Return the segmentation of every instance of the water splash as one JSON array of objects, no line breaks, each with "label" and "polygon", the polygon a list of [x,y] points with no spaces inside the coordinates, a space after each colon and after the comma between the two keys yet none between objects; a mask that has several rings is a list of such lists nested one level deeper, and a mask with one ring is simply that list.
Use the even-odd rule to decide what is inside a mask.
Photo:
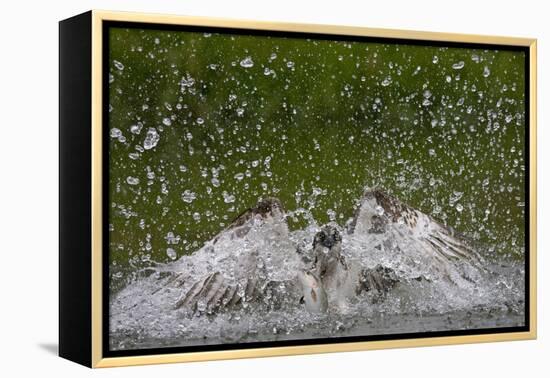
[{"label": "water splash", "polygon": [[254,63],[251,57],[245,57],[244,59],[240,61],[240,66],[244,68],[250,68],[254,66]]},{"label": "water splash", "polygon": [[155,128],[149,128],[147,131],[146,137],[143,143],[143,148],[147,150],[153,149],[158,143],[160,139],[160,136]]},{"label": "water splash", "polygon": [[460,70],[460,69],[464,68],[465,64],[465,62],[464,61],[460,61],[455,63],[452,65],[452,68],[456,70]]},{"label": "water splash", "polygon": [[[342,235],[342,252],[352,277],[364,269],[376,269],[381,265],[399,277],[399,282],[389,293],[365,292],[357,294],[356,285],[341,286],[338,292],[329,292],[329,311],[321,314],[308,312],[300,300],[300,292],[297,288],[297,272],[311,264],[313,238],[320,228],[309,209],[300,208],[266,217],[252,216],[243,224],[231,226],[193,253],[166,264],[158,264],[139,273],[137,279],[110,299],[110,343],[112,349],[124,349],[310,338],[399,333],[521,325],[523,321],[524,270],[521,264],[504,261],[489,263],[482,259],[474,261],[446,258],[436,258],[426,252],[426,232],[436,232],[441,226],[419,211],[418,226],[412,230],[405,222],[398,221],[371,232],[374,223],[362,224],[362,218],[356,219],[354,232],[349,227],[351,220],[343,227],[333,224]],[[180,305],[198,285],[228,285],[226,290],[210,291],[217,294],[207,297],[195,296],[193,308]],[[296,217],[308,219],[307,226],[290,232],[286,221]],[[362,210],[379,217],[390,216],[379,204]],[[214,306],[215,300],[224,298],[239,304],[224,311],[221,306]],[[173,259],[176,255],[175,246],[165,252]]]}]

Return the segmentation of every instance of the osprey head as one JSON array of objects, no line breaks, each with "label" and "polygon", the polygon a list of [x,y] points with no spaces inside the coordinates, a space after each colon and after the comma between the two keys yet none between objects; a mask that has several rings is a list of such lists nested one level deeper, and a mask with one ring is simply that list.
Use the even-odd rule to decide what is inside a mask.
[{"label": "osprey head", "polygon": [[313,247],[314,249],[319,246],[323,246],[330,249],[334,246],[342,241],[342,238],[339,231],[333,226],[327,225],[322,228],[315,236],[313,242]]}]

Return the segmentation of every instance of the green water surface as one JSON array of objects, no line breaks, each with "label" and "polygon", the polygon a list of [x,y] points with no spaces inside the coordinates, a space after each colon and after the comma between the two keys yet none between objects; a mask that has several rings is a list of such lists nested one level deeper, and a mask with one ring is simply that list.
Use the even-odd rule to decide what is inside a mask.
[{"label": "green water surface", "polygon": [[[319,225],[332,220],[344,225],[365,186],[379,186],[411,205],[495,249],[493,253],[523,259],[525,204],[525,52],[381,43],[162,30],[110,28],[109,39],[110,216],[110,275],[115,288],[129,281],[139,269],[193,252],[226,226],[242,210],[255,204],[260,197],[278,196],[288,210],[309,209]],[[289,220],[293,228],[303,227],[305,220],[299,216]],[[146,140],[150,129],[159,139],[153,148]]]}]

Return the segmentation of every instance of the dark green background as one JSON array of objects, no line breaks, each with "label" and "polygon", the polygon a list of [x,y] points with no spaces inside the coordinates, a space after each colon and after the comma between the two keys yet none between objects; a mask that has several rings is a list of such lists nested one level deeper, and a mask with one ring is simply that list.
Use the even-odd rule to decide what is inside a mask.
[{"label": "dark green background", "polygon": [[[110,28],[109,129],[118,128],[123,136],[110,138],[110,271],[114,289],[131,279],[140,268],[171,260],[166,251],[171,247],[178,256],[191,253],[216,234],[242,210],[256,203],[260,197],[275,196],[281,199],[287,209],[309,208],[319,225],[328,221],[330,212],[341,225],[352,215],[353,207],[365,186],[380,186],[411,205],[494,248],[493,254],[524,258],[525,149],[525,52],[258,36]],[[155,128],[161,138],[153,149],[141,151],[148,128]],[[189,204],[182,200],[182,192],[193,191],[197,198]],[[290,221],[293,228],[306,224],[303,215]],[[171,231],[180,241],[169,245],[166,237]],[[140,135],[130,132],[131,125],[143,124]],[[236,196],[234,203],[224,203],[224,194]],[[192,86],[182,87],[182,78],[195,80]],[[250,68],[240,64],[248,57],[254,62]],[[137,185],[128,184],[127,177],[140,179]],[[219,188],[211,184],[214,176],[221,182]],[[249,171],[241,181],[234,176]]]}]

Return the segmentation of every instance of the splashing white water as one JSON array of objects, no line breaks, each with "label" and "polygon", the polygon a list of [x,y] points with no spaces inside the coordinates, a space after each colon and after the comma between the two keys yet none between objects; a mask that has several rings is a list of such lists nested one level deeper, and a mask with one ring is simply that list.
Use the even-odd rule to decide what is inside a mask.
[{"label": "splashing white water", "polygon": [[[329,309],[327,314],[310,313],[306,310],[295,287],[297,271],[307,267],[312,241],[319,227],[307,209],[300,209],[281,216],[251,219],[244,227],[226,230],[192,254],[143,272],[143,276],[112,297],[110,307],[110,344],[112,349],[123,349],[276,340],[302,338],[398,333],[518,325],[523,323],[524,271],[519,264],[482,266],[469,261],[437,260],[426,254],[422,236],[412,232],[403,224],[395,223],[383,233],[355,232],[349,235],[342,227],[342,253],[349,267],[351,285],[343,285],[338,291],[329,293]],[[198,299],[195,312],[177,305],[184,295],[193,289],[193,285],[219,271],[221,281],[231,286],[242,300],[239,307],[224,311],[210,308],[212,298]],[[399,283],[385,296],[356,291],[361,268],[374,268],[379,265],[389,268],[399,277]],[[298,214],[310,220],[308,227],[290,232],[285,220]],[[249,299],[246,294],[252,282],[257,286],[255,298]]]}]

